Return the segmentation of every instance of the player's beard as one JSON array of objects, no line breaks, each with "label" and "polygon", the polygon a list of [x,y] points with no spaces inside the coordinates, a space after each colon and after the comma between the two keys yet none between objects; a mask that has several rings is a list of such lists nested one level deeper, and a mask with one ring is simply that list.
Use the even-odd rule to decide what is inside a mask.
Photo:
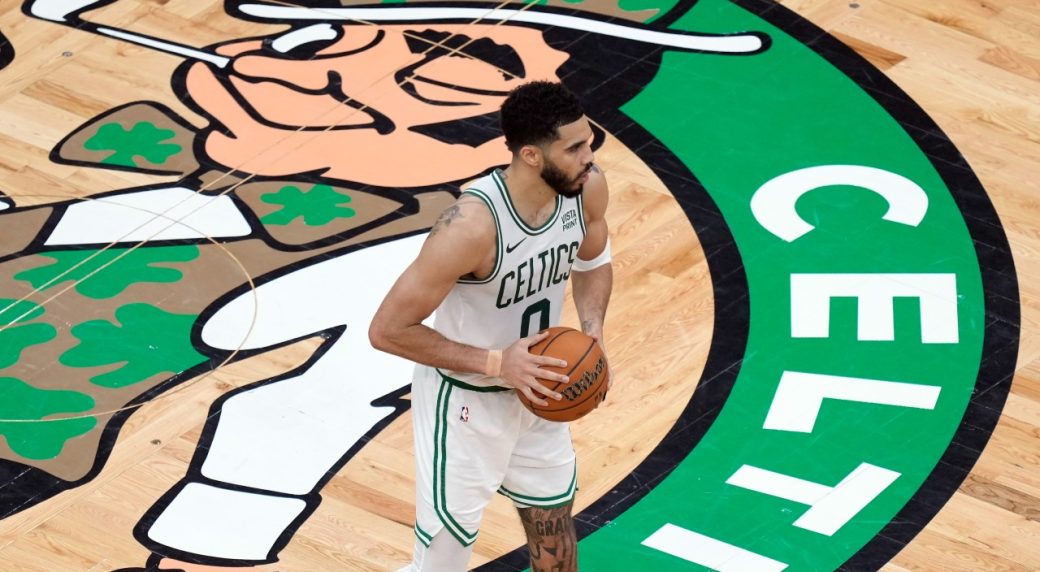
[{"label": "player's beard", "polygon": [[546,159],[545,163],[540,173],[541,179],[557,193],[567,198],[573,198],[582,194],[583,190],[583,185],[576,182],[588,173],[592,167],[591,163],[576,177],[572,179],[570,178],[550,160]]}]

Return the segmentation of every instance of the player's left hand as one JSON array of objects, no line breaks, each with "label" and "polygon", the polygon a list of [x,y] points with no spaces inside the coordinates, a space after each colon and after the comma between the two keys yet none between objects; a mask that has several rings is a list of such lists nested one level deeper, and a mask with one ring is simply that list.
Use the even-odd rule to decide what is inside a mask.
[{"label": "player's left hand", "polygon": [[[596,327],[584,332],[595,340],[599,344],[604,356],[607,356],[607,352],[603,340],[602,327]],[[613,386],[615,379],[610,360],[611,359],[607,358],[608,384],[607,390],[609,391]]]}]

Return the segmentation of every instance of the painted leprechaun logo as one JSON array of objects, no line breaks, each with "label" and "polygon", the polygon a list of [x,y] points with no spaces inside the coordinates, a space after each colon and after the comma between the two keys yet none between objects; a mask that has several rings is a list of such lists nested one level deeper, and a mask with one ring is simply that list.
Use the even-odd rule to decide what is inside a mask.
[{"label": "painted leprechaun logo", "polygon": [[[561,80],[580,95],[598,128],[596,152],[660,182],[687,216],[709,261],[716,316],[711,345],[700,379],[688,378],[687,405],[656,449],[578,517],[583,568],[594,570],[813,570],[878,567],[919,531],[956,488],[977,454],[945,458],[950,443],[987,438],[1007,389],[1012,360],[984,358],[1017,343],[1014,316],[995,316],[986,299],[1018,300],[1006,252],[1003,236],[983,191],[959,155],[923,112],[867,63],[779,6],[764,2],[623,0],[493,6],[476,2],[359,4],[228,1],[227,12],[240,19],[288,25],[284,32],[199,48],[93,22],[90,13],[112,0],[26,0],[26,16],[182,56],[172,89],[198,117],[186,118],[157,102],[130,101],[89,121],[55,144],[50,158],[58,163],[177,176],[175,184],[101,190],[84,200],[22,206],[17,197],[0,203],[0,476],[0,514],[11,516],[96,477],[137,405],[165,396],[219,366],[312,338],[306,362],[272,378],[259,375],[216,400],[187,472],[140,520],[135,537],[160,560],[238,567],[274,562],[318,505],[327,481],[406,408],[410,365],[371,350],[365,338],[368,321],[389,285],[414,256],[438,213],[453,200],[461,183],[508,161],[494,113],[511,87],[533,79]],[[527,563],[516,551],[484,566],[489,571]],[[962,428],[969,417],[985,436],[972,438]],[[986,395],[988,410],[971,396]]]}]

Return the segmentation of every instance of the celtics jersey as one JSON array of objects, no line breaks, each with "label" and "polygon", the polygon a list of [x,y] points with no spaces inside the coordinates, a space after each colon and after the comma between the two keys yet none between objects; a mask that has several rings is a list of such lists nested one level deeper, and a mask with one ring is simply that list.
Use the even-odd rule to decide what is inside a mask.
[{"label": "celtics jersey", "polygon": [[[486,279],[478,280],[459,279],[436,311],[433,328],[450,340],[486,349],[503,349],[519,339],[558,324],[567,280],[585,234],[581,197],[567,198],[557,195],[555,209],[546,222],[535,229],[524,222],[511,201],[507,185],[500,170],[474,181],[463,193],[479,197],[492,213],[496,229],[496,252],[494,269]],[[480,387],[504,385],[499,379],[476,373],[441,370],[442,374],[462,383]]]}]

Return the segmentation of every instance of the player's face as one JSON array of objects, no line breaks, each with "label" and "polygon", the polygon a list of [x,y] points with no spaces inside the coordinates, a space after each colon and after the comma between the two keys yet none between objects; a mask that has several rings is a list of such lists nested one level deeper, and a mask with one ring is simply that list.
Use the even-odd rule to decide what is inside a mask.
[{"label": "player's face", "polygon": [[338,179],[387,186],[419,186],[459,180],[510,160],[496,121],[480,121],[496,113],[510,89],[531,80],[552,80],[568,54],[549,47],[538,30],[506,25],[429,26],[420,24],[385,26],[361,25],[311,26],[272,38],[237,41],[217,47],[218,52],[233,59],[225,71],[203,63],[192,64],[185,79],[189,98],[220,127],[205,133],[205,150],[217,163],[248,173],[279,177],[317,171]]},{"label": "player's face", "polygon": [[577,121],[560,127],[557,132],[559,136],[553,143],[543,149],[544,163],[540,174],[543,180],[558,193],[566,197],[574,197],[581,194],[593,165],[594,157],[591,147],[593,134],[587,118],[583,117]]}]

